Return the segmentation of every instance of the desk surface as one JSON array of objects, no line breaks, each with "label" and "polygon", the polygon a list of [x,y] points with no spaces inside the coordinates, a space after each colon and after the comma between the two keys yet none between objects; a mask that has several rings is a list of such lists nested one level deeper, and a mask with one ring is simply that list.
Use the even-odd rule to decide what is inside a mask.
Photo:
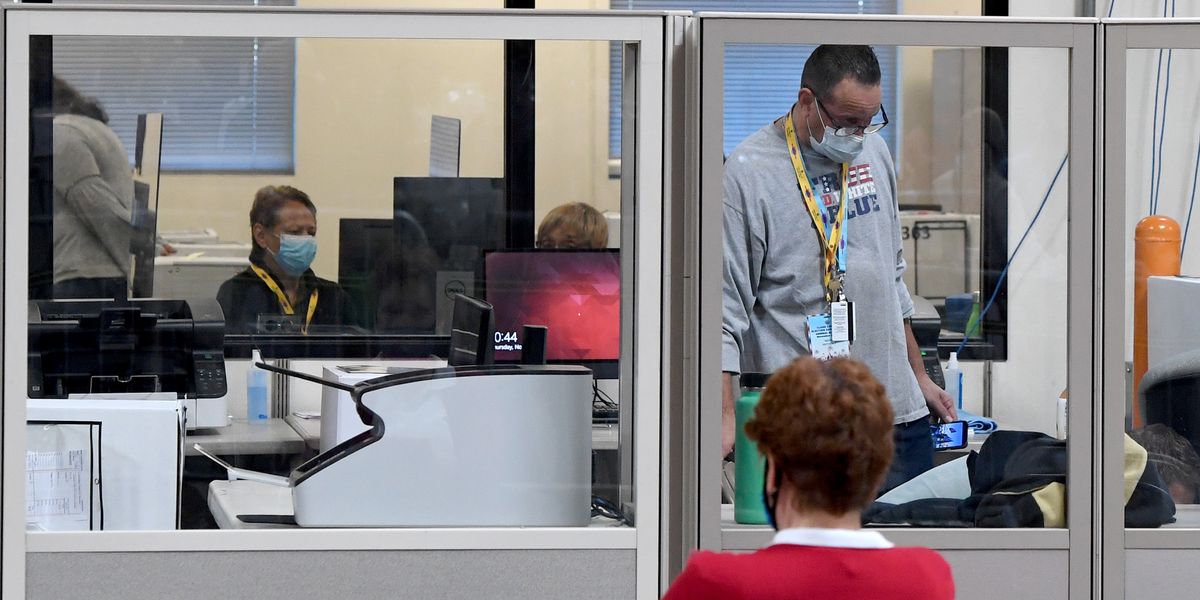
[{"label": "desk surface", "polygon": [[306,446],[305,441],[297,431],[283,419],[270,419],[261,423],[251,423],[236,417],[228,427],[192,430],[188,432],[185,441],[185,452],[187,456],[200,455],[192,446],[198,443],[210,452],[220,455],[284,454],[297,454],[303,452]]},{"label": "desk surface", "polygon": [[[283,419],[304,441],[309,448],[315,451],[319,450],[320,442],[321,418],[303,418],[291,413]],[[619,445],[619,432],[616,424],[594,424],[592,428],[592,450],[615,451]]]}]

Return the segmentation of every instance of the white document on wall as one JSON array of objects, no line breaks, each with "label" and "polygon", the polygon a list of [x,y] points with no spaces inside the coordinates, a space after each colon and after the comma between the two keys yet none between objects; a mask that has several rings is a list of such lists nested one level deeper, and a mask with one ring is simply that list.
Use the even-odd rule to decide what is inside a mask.
[{"label": "white document on wall", "polygon": [[430,162],[430,177],[458,177],[460,171],[461,119],[437,115],[433,115],[431,127]]},{"label": "white document on wall", "polygon": [[96,422],[63,423],[47,422],[29,422],[27,427],[26,476],[26,529],[33,531],[84,531],[102,528],[100,424]]}]

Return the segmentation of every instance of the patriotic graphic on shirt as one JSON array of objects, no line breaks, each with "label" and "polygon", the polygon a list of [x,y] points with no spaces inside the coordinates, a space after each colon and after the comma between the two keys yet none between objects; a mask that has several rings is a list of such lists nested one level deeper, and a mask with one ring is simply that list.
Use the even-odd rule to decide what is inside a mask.
[{"label": "patriotic graphic on shirt", "polygon": [[[847,177],[848,199],[847,220],[881,211],[877,191],[869,163],[863,163],[849,167]],[[840,198],[840,171],[832,171],[814,179],[814,188],[818,193],[825,208],[824,220],[827,225],[835,218]]]}]

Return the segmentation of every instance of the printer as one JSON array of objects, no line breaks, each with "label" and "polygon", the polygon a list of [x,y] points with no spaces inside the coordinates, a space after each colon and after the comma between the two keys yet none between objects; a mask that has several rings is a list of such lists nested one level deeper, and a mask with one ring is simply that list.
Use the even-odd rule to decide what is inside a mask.
[{"label": "printer", "polygon": [[174,300],[138,299],[125,301],[88,299],[84,300],[31,300],[29,306],[28,369],[28,398],[65,399],[72,395],[137,394],[173,392],[183,405],[187,429],[217,427],[229,425],[224,349],[224,315],[215,299]]},{"label": "printer", "polygon": [[290,488],[296,525],[307,527],[577,527],[589,524],[591,511],[591,425],[592,371],[584,367],[567,365],[471,365],[407,370],[350,384],[259,363],[262,368],[344,391],[366,428],[295,468],[287,477],[243,470],[229,465],[197,445],[198,450],[228,470],[230,479],[243,479]]}]

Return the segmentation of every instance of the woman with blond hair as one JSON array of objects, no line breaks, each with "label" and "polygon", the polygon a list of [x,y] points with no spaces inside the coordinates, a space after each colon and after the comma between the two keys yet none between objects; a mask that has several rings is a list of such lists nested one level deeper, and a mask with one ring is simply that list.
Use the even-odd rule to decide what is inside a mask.
[{"label": "woman with blond hair", "polygon": [[542,221],[537,232],[536,247],[544,249],[602,249],[607,246],[608,236],[607,222],[601,212],[587,203],[577,202],[561,205],[551,210]]}]

